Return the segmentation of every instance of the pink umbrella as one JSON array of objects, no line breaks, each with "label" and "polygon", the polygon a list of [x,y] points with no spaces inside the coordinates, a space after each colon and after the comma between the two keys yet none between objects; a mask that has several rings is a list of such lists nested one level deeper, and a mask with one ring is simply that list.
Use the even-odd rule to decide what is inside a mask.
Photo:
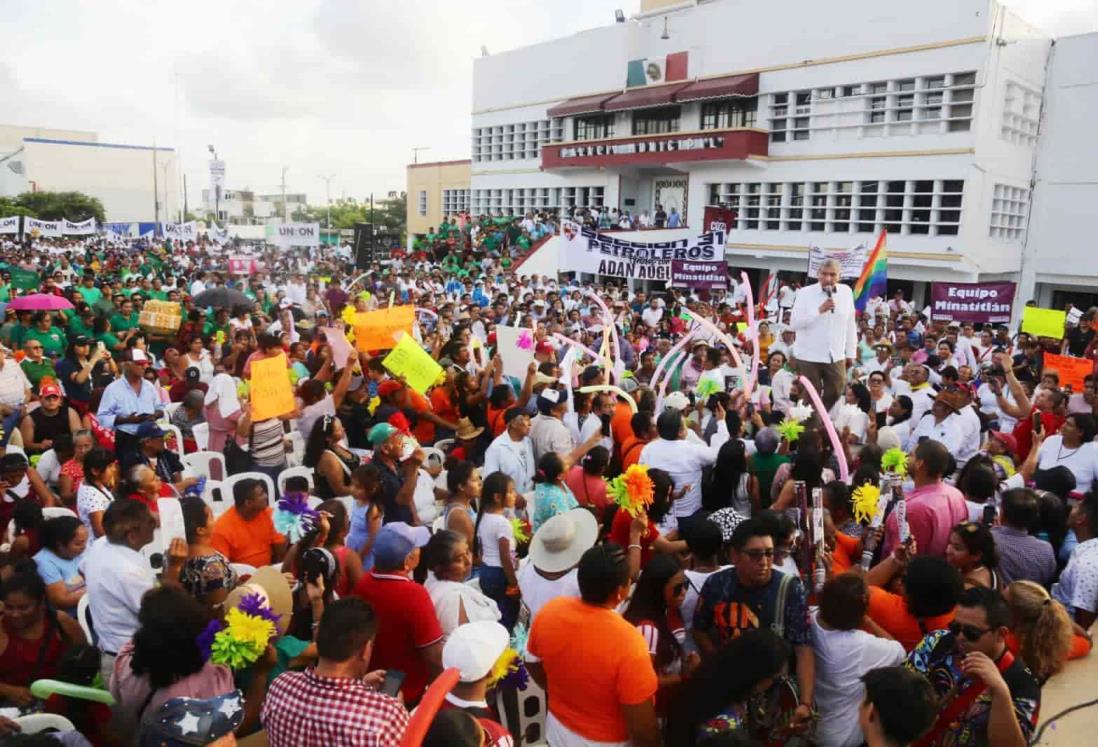
[{"label": "pink umbrella", "polygon": [[64,310],[69,310],[74,308],[73,304],[63,297],[50,294],[39,293],[16,297],[10,302],[7,308],[17,310],[45,310],[49,311]]}]

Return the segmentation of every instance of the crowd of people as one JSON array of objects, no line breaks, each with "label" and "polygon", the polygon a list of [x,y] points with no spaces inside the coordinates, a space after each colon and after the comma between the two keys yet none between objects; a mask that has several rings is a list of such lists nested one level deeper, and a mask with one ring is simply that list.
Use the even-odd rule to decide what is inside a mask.
[{"label": "crowd of people", "polygon": [[[834,262],[802,282],[788,278],[753,310],[736,278],[725,291],[630,290],[626,282],[523,275],[524,253],[555,229],[552,216],[450,218],[411,246],[358,271],[345,248],[224,247],[210,242],[30,239],[1,245],[0,445],[0,744],[32,744],[18,725],[25,714],[58,713],[73,727],[48,735],[67,744],[167,744],[398,745],[407,731],[426,745],[780,745],[1027,745],[1037,726],[1043,685],[1071,659],[1088,655],[1098,604],[1098,455],[1094,375],[1077,392],[1041,365],[1046,352],[1094,356],[1098,310],[1091,310],[1059,340],[1033,338],[1007,326],[946,324],[897,293],[859,314]],[[332,327],[353,337],[355,315],[394,304],[417,307],[411,335],[444,371],[425,392],[384,366],[385,349],[333,354]],[[294,411],[262,419],[248,395],[253,363],[284,356],[297,398]],[[507,375],[497,329],[528,328],[531,360],[522,376]],[[151,301],[178,305],[177,330],[147,323]],[[39,288],[12,288],[15,268],[40,273]],[[624,215],[581,215],[596,227],[620,226]],[[229,258],[244,255],[247,273],[229,273]],[[540,717],[527,705],[533,693],[543,700]],[[244,471],[225,491],[208,488]]]}]

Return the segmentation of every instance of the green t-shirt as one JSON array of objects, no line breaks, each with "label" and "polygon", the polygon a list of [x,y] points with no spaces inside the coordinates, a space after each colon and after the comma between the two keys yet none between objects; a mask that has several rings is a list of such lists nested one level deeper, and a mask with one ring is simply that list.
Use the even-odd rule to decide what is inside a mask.
[{"label": "green t-shirt", "polygon": [[103,294],[100,288],[94,286],[90,288],[80,285],[77,290],[80,294],[89,305],[93,307],[103,298]]},{"label": "green t-shirt", "polygon": [[45,355],[59,357],[64,355],[68,342],[64,333],[57,326],[51,326],[49,330],[44,332],[36,327],[31,328],[27,330],[24,336],[23,343],[32,340],[36,340],[42,344]]},{"label": "green t-shirt", "polygon": [[17,323],[15,327],[12,329],[10,337],[13,348],[17,348],[22,347],[24,339],[29,327],[21,323]]},{"label": "green t-shirt", "polygon": [[128,317],[119,313],[112,316],[109,321],[111,326],[112,331],[123,332],[138,326],[138,322],[139,316],[138,312],[134,311]]},{"label": "green t-shirt", "polygon": [[20,364],[25,374],[33,389],[37,392],[40,381],[47,376],[52,377],[56,377],[56,375],[53,363],[48,359],[44,358],[39,362],[34,362],[28,359],[24,359]]},{"label": "green t-shirt", "polygon": [[8,303],[11,299],[11,288],[10,284],[0,284],[0,302]]},{"label": "green t-shirt", "polygon": [[163,290],[158,290],[152,289],[147,292],[148,299],[154,300],[167,301],[168,299],[168,292]]},{"label": "green t-shirt", "polygon": [[78,316],[74,316],[69,322],[67,326],[67,335],[70,337],[76,337],[83,336],[89,338],[95,337],[92,328],[84,324],[82,319]]}]

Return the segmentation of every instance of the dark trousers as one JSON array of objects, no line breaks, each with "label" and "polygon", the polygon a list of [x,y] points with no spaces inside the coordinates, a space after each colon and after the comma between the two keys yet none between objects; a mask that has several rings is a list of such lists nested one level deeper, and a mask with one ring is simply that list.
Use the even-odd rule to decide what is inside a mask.
[{"label": "dark trousers", "polygon": [[846,380],[846,367],[845,360],[840,360],[833,363],[803,361],[798,359],[794,362],[797,373],[809,380],[818,392],[826,408],[830,410],[835,403],[842,396]]}]

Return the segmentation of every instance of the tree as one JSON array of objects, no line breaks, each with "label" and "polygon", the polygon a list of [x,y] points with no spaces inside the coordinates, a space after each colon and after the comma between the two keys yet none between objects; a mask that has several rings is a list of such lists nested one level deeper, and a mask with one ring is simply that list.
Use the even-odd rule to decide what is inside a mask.
[{"label": "tree", "polygon": [[80,222],[94,217],[101,224],[105,219],[105,211],[100,199],[78,192],[26,192],[15,198],[14,203],[28,211],[35,217],[44,220],[54,220],[67,219],[74,222]]},{"label": "tree", "polygon": [[9,217],[17,215],[35,218],[38,217],[35,212],[21,205],[17,202],[17,198],[4,197],[0,197],[0,217]]}]

